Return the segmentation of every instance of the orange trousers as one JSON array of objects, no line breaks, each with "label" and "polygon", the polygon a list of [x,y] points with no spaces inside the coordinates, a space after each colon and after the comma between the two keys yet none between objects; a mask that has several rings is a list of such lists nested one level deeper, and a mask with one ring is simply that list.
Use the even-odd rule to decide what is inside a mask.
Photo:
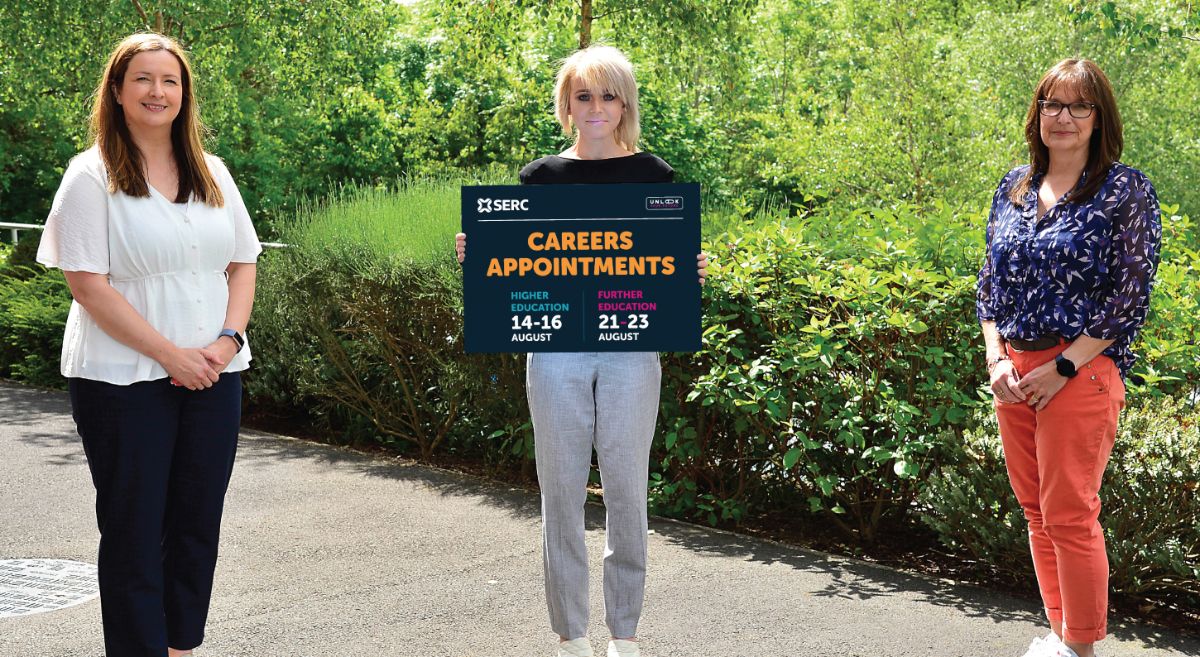
[{"label": "orange trousers", "polygon": [[[1096,642],[1105,637],[1108,600],[1108,562],[1102,529],[1098,520],[1101,504],[1098,491],[1115,440],[1118,417],[1125,400],[1125,388],[1114,362],[1104,355],[1079,367],[1077,372],[1040,412],[1025,403],[995,403],[1010,483],[1027,519],[1032,558],[1046,613],[1051,622],[1062,622],[1064,640],[1085,643]],[[1020,352],[1008,347],[1008,353],[1019,375],[1046,363],[1067,348],[1067,343],[1044,351]]]}]

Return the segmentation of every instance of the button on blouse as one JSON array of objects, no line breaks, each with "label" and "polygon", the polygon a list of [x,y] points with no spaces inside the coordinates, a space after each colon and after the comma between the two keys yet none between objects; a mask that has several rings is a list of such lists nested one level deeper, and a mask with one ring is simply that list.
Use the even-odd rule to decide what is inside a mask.
[{"label": "button on blouse", "polygon": [[1071,341],[1081,335],[1115,342],[1102,352],[1114,360],[1124,376],[1137,358],[1130,347],[1146,317],[1161,241],[1160,207],[1153,186],[1142,172],[1117,162],[1110,167],[1101,186],[1092,198],[1071,204],[1062,198],[1038,220],[1036,212],[1041,176],[1035,176],[1022,205],[1012,203],[1008,194],[1024,175],[1029,166],[1016,167],[1003,178],[995,194],[987,224],[986,255],[977,283],[977,315],[981,321],[994,321],[1004,339],[1031,339],[1055,333]]},{"label": "button on blouse", "polygon": [[[226,267],[232,262],[254,263],[262,250],[243,201],[223,161],[206,153],[206,161],[224,196],[224,206],[218,209],[194,200],[177,205],[150,186],[150,197],[141,198],[107,191],[107,173],[96,146],[72,159],[53,202],[36,259],[47,267],[106,274],[110,283],[154,329],[179,348],[201,348],[216,340],[224,324],[228,298]],[[108,336],[76,301],[72,303],[66,326],[61,361],[61,374],[122,385],[168,377],[159,363]],[[246,370],[251,358],[249,344],[228,363],[225,373]]]}]

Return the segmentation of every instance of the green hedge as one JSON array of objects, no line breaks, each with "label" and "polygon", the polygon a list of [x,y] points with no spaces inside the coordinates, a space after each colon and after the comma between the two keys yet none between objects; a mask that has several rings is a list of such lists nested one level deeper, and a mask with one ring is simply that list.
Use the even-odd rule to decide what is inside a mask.
[{"label": "green hedge", "polygon": [[[664,354],[663,400],[653,452],[650,505],[657,514],[733,526],[749,515],[787,514],[838,527],[852,540],[870,544],[886,531],[914,527],[918,514],[948,542],[1003,572],[1022,573],[1027,567],[1022,526],[1006,483],[996,479],[996,455],[984,449],[995,432],[987,420],[981,342],[972,304],[985,216],[933,203],[932,209],[827,211],[800,220],[777,212],[705,211],[706,250],[714,257],[708,285],[704,288],[703,349],[695,354]],[[501,474],[532,470],[532,438],[524,395],[524,359],[518,355],[463,355],[461,328],[461,279],[450,244],[458,223],[458,184],[503,179],[494,171],[480,178],[408,181],[395,188],[346,188],[328,203],[306,209],[285,239],[296,246],[262,255],[257,300],[249,332],[255,360],[245,379],[252,407],[320,425],[333,441],[379,445],[426,460],[453,458],[489,463]],[[1121,505],[1109,504],[1114,562],[1133,564],[1113,584],[1134,595],[1191,596],[1188,572],[1179,565],[1196,562],[1185,514],[1195,511],[1195,471],[1151,466],[1175,458],[1197,460],[1194,447],[1172,454],[1166,430],[1196,426],[1175,400],[1195,395],[1200,363],[1194,341],[1200,322],[1196,283],[1200,257],[1191,220],[1166,207],[1164,256],[1136,371],[1146,380],[1128,391],[1133,408],[1124,431],[1110,495],[1131,495],[1162,512],[1161,540],[1137,546]],[[59,273],[11,264],[0,277],[0,376],[60,386],[55,367],[69,295]],[[1173,500],[1150,503],[1162,486],[1171,487]]]},{"label": "green hedge", "polygon": [[922,477],[956,439],[979,398],[978,328],[962,319],[973,312],[973,277],[941,257],[961,244],[944,236],[967,231],[967,225],[949,213],[924,220],[940,222],[939,244],[929,242],[933,234],[896,236],[891,232],[922,220],[909,209],[856,213],[833,222],[827,217],[796,223],[767,223],[718,240],[710,249],[718,263],[706,292],[705,349],[697,354],[671,358],[662,415],[662,479],[656,479],[656,510],[713,522],[738,519],[749,509],[801,508],[818,514],[858,539],[871,543],[885,524],[903,522]]},{"label": "green hedge", "polygon": [[441,453],[466,452],[503,461],[503,448],[483,439],[499,430],[524,424],[523,361],[515,356],[464,356],[460,322],[461,293],[457,264],[445,259],[425,263],[409,261],[373,262],[370,252],[335,243],[318,250],[295,249],[267,255],[260,263],[258,301],[250,334],[255,361],[245,380],[252,401],[304,411],[345,442],[375,442],[427,460]]},{"label": "green hedge", "polygon": [[[885,529],[907,526],[927,477],[956,453],[977,409],[985,405],[979,332],[972,307],[984,216],[934,204],[933,210],[895,209],[823,214],[801,220],[776,213],[708,212],[704,218],[714,265],[705,297],[704,349],[696,354],[665,354],[663,396],[652,476],[651,505],[655,512],[715,524],[735,524],[748,514],[776,511],[818,515],[856,540],[871,542]],[[331,205],[310,210],[289,239],[299,246],[264,258],[252,335],[257,364],[247,378],[253,400],[306,411],[342,440],[380,443],[425,458],[456,453],[528,470],[532,447],[523,389],[523,360],[517,356],[464,356],[461,349],[461,284],[449,245],[458,220],[456,182],[412,181],[397,191],[350,189]],[[1146,384],[1131,389],[1131,396],[1185,396],[1200,372],[1192,340],[1197,326],[1194,235],[1189,219],[1167,211],[1167,245],[1152,312],[1140,346],[1151,356],[1138,363]]]},{"label": "green hedge", "polygon": [[265,411],[304,415],[330,431],[333,441],[380,444],[427,459],[455,452],[500,464],[515,461],[527,469],[533,446],[523,398],[523,359],[513,355],[464,355],[461,332],[461,280],[457,264],[449,257],[459,209],[458,190],[461,183],[499,183],[509,172],[492,171],[448,180],[415,179],[402,182],[397,189],[348,187],[328,203],[306,209],[286,238],[294,247],[265,254],[259,264],[258,292],[250,336],[255,362],[244,378],[251,401]]}]

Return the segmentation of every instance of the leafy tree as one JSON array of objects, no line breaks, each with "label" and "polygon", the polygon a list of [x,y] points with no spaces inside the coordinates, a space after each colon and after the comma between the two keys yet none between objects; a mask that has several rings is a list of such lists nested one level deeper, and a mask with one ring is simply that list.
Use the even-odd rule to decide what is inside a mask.
[{"label": "leafy tree", "polygon": [[[202,116],[212,129],[211,149],[227,159],[254,214],[270,219],[306,196],[324,193],[332,179],[396,176],[401,170],[395,164],[395,141],[388,141],[386,149],[373,134],[390,132],[381,107],[346,89],[356,85],[374,95],[380,67],[390,58],[393,35],[405,10],[394,3],[360,0],[327,3],[274,0],[231,1],[135,0],[99,4],[82,0],[57,0],[34,3],[4,3],[0,8],[0,202],[0,216],[25,221],[43,219],[68,158],[87,146],[86,122],[93,90],[108,52],[124,35],[153,28],[169,32],[191,51]],[[357,142],[363,123],[371,123],[365,145]]]},{"label": "leafy tree", "polygon": [[557,63],[583,43],[610,43],[628,52],[642,88],[644,147],[668,159],[684,179],[704,184],[706,200],[731,204],[745,211],[765,203],[781,203],[800,214],[828,204],[862,208],[897,204],[979,206],[1005,170],[1025,159],[1021,122],[1036,78],[1059,58],[1080,54],[1099,61],[1114,82],[1126,125],[1126,161],[1147,171],[1163,196],[1192,214],[1200,199],[1200,147],[1187,120],[1200,94],[1200,18],[1192,5],[1151,1],[1055,0],[1051,2],[960,0],[741,0],[716,3],[703,0],[450,0],[405,6],[388,0],[305,1],[125,0],[97,5],[79,0],[0,5],[0,217],[35,221],[44,216],[66,160],[86,145],[85,114],[104,56],[116,40],[135,29],[159,28],[178,36],[191,50],[213,150],[229,162],[257,219],[266,232],[300,202],[351,180],[376,184],[407,175],[426,175],[496,163],[512,168],[568,144],[551,113],[550,91]]}]

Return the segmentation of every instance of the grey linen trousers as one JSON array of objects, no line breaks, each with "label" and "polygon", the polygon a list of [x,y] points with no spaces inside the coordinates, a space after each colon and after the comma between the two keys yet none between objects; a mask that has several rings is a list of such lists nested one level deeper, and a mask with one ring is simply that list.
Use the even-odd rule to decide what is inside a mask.
[{"label": "grey linen trousers", "polygon": [[597,455],[606,510],[606,542],[603,564],[605,622],[614,638],[635,637],[643,603],[647,554],[647,491],[649,454],[658,410],[661,372],[656,352],[631,352],[627,353],[532,353],[528,355],[527,394],[534,429],[537,472],[541,490],[543,547],[546,597],[553,632],[570,640],[587,634],[589,604],[587,557],[584,536],[584,508],[593,447]]}]

